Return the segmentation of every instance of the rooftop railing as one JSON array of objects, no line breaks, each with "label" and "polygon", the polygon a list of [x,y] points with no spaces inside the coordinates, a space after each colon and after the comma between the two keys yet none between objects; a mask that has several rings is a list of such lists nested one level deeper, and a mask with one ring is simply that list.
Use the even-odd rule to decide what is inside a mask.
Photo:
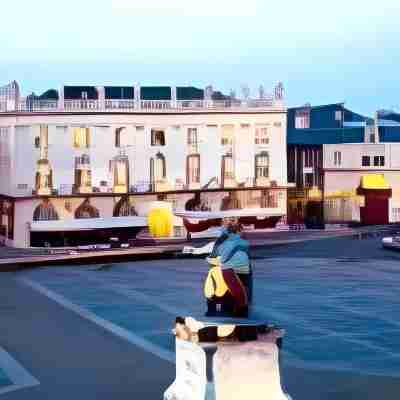
[{"label": "rooftop railing", "polygon": [[120,99],[92,100],[88,99],[66,100],[48,100],[40,99],[34,100],[20,99],[16,110],[4,103],[0,103],[0,112],[11,112],[15,111],[26,112],[107,112],[132,112],[136,111],[147,112],[158,112],[195,110],[199,111],[206,110],[216,110],[259,109],[265,109],[275,107],[283,107],[283,103],[272,98],[270,99],[254,99],[242,100],[238,99],[216,100],[140,100]]}]

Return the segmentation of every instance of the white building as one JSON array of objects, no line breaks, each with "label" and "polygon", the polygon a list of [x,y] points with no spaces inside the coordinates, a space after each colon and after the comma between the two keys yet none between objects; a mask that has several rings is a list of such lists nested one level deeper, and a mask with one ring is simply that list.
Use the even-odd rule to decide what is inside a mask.
[{"label": "white building", "polygon": [[[32,225],[42,220],[62,220],[66,227],[73,219],[101,217],[109,221],[111,230],[117,217],[137,214],[145,217],[152,200],[168,201],[174,209],[202,208],[215,210],[234,206],[243,208],[254,207],[271,208],[271,213],[286,214],[286,110],[283,104],[282,85],[276,85],[273,96],[241,100],[225,96],[209,87],[204,90],[188,87],[136,87],[63,87],[60,91],[50,90],[42,95],[20,98],[19,90],[14,91],[15,101],[7,90],[7,102],[0,96],[3,107],[0,111],[0,191],[1,195],[0,238],[9,245],[20,247],[40,246],[47,242],[53,245],[67,245],[79,243],[83,236],[72,237],[64,232],[49,235],[44,232],[31,232]],[[184,234],[181,221],[175,219],[176,234]]]},{"label": "white building", "polygon": [[400,222],[400,143],[379,143],[370,141],[365,143],[343,144],[331,144],[323,146],[324,174],[324,215],[326,223],[345,222],[360,222],[364,224],[385,224],[395,222]]}]

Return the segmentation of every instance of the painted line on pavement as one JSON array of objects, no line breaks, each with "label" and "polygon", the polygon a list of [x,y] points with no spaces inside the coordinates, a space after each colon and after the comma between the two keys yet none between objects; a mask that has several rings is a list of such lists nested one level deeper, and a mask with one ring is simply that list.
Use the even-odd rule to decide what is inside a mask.
[{"label": "painted line on pavement", "polygon": [[143,338],[111,322],[100,317],[78,305],[71,302],[64,297],[46,288],[38,283],[26,278],[18,278],[21,282],[47,297],[67,309],[74,312],[83,318],[92,322],[119,337],[166,361],[173,363],[175,363],[175,354],[158,346]]},{"label": "painted line on pavement", "polygon": [[0,395],[6,393],[21,389],[39,385],[40,383],[37,379],[32,376],[28,371],[23,368],[21,364],[16,361],[10,354],[0,347],[0,365],[9,379],[13,383],[0,389]]}]

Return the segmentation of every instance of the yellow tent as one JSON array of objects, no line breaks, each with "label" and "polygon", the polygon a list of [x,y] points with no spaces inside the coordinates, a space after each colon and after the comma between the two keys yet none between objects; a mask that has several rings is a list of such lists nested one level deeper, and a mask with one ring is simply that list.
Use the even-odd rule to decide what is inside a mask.
[{"label": "yellow tent", "polygon": [[383,174],[369,174],[367,175],[363,175],[361,179],[361,188],[364,189],[390,189],[390,185],[386,182]]}]

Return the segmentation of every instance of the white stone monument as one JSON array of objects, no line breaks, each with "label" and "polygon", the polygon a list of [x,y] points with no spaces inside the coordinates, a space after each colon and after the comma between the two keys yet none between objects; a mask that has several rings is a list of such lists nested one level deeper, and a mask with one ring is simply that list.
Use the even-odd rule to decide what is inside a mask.
[{"label": "white stone monument", "polygon": [[242,400],[246,399],[288,400],[292,398],[282,390],[279,366],[279,349],[276,341],[283,335],[282,330],[276,329],[271,329],[266,333],[258,334],[256,340],[246,341],[241,341],[233,339],[220,340],[211,343],[189,340],[176,339],[176,379],[164,394],[164,400]]}]

